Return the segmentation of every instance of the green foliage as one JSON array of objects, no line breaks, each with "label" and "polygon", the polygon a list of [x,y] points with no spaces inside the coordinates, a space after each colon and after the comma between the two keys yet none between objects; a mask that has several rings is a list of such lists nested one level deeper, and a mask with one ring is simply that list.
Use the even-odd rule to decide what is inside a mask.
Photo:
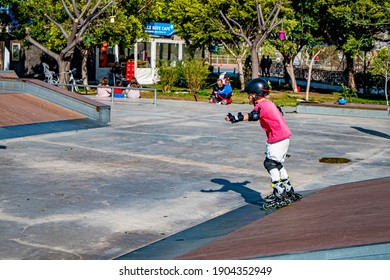
[{"label": "green foliage", "polygon": [[192,48],[201,47],[210,43],[211,39],[219,40],[223,38],[226,32],[219,30],[219,23],[220,20],[218,12],[218,7],[215,0],[211,1],[203,0],[173,0],[169,5],[168,19],[175,24],[175,33],[187,41]]},{"label": "green foliage", "polygon": [[372,74],[377,75],[389,76],[390,74],[390,52],[387,51],[386,48],[382,48],[375,57],[372,62],[372,67],[371,65],[370,71]]},{"label": "green foliage", "polygon": [[347,99],[349,103],[350,101],[351,103],[352,98],[357,98],[358,96],[357,97],[357,92],[354,90],[342,84],[341,83],[342,91],[341,95]]},{"label": "green foliage", "polygon": [[373,37],[380,32],[384,32],[388,21],[389,7],[388,0],[350,0],[340,1],[322,0],[322,9],[327,12],[319,14],[320,24],[324,27],[323,31],[330,44],[334,44],[340,49],[344,51],[346,55],[354,56],[357,52],[370,50],[373,46]]},{"label": "green foliage", "polygon": [[196,93],[204,86],[208,76],[210,73],[209,66],[205,64],[203,60],[199,59],[189,59],[180,63],[179,63],[178,67],[180,74],[186,81],[188,87],[191,93]]},{"label": "green foliage", "polygon": [[[11,23],[11,18],[8,13],[9,10],[13,11],[15,5],[13,5],[13,1],[11,0],[2,0],[1,4],[0,5],[0,40],[7,40],[5,39],[9,36],[8,35],[5,31],[6,27]],[[5,8],[8,7],[8,9]],[[8,6],[11,5],[13,6]]]},{"label": "green foliage", "polygon": [[142,24],[139,20],[136,15],[129,14],[131,15],[126,14],[124,10],[118,9],[115,13],[114,23],[110,22],[108,16],[104,16],[97,20],[95,24],[91,28],[87,34],[90,38],[91,42],[96,45],[99,45],[104,42],[108,42],[110,46],[118,44],[119,46],[128,47],[132,46],[138,38],[140,38],[144,35],[143,30]]},{"label": "green foliage", "polygon": [[158,73],[160,80],[160,85],[161,83],[163,93],[168,93],[171,91],[172,87],[178,79],[179,75],[179,68],[170,66],[165,66],[161,65],[158,69]]}]

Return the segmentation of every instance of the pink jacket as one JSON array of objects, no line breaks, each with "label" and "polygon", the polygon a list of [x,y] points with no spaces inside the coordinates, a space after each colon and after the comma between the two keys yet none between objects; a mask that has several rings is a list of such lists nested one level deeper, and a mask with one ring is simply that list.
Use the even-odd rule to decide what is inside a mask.
[{"label": "pink jacket", "polygon": [[265,99],[260,102],[256,104],[254,110],[258,111],[260,107],[260,126],[264,129],[267,136],[267,143],[273,143],[287,139],[292,135],[291,131],[290,131],[286,122],[281,113],[273,102],[269,100]]}]

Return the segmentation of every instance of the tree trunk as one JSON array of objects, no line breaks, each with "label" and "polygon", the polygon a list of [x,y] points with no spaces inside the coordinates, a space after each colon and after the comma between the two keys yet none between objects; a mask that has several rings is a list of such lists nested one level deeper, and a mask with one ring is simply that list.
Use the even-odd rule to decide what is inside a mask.
[{"label": "tree trunk", "polygon": [[290,56],[289,56],[285,65],[285,70],[286,68],[285,75],[285,80],[286,84],[289,84],[289,80],[291,79],[291,83],[292,89],[294,93],[297,93],[298,91],[296,80],[294,72],[293,63],[294,57]]},{"label": "tree trunk", "polygon": [[351,55],[346,54],[346,70],[348,82],[348,87],[355,91],[357,91],[355,80],[354,71],[354,62],[353,57],[349,56]]},{"label": "tree trunk", "polygon": [[[313,66],[315,58],[323,51],[325,50],[325,48],[321,48],[318,52],[313,55],[310,61],[309,67],[309,71],[307,81],[306,92],[306,96],[305,100],[308,101],[309,101],[310,83],[311,83],[312,71]],[[307,62],[308,62],[310,58],[310,54],[307,52],[306,51],[307,57]]]},{"label": "tree trunk", "polygon": [[59,72],[59,83],[63,83],[64,84],[68,83],[69,79],[69,75],[68,73],[70,69],[70,63],[68,60],[60,59],[56,62],[58,62]]},{"label": "tree trunk", "polygon": [[311,81],[312,71],[313,64],[315,57],[314,55],[310,62],[309,66],[308,79],[307,77],[306,93],[305,99],[308,103],[309,99],[310,85]]},{"label": "tree trunk", "polygon": [[238,56],[236,60],[237,62],[238,68],[238,72],[240,85],[241,91],[243,91],[245,87],[244,70],[244,66],[243,61],[241,56]]},{"label": "tree trunk", "polygon": [[81,72],[83,84],[86,85],[88,85],[87,71],[87,67],[88,57],[90,53],[90,49],[89,47],[81,50],[82,60]]},{"label": "tree trunk", "polygon": [[252,79],[258,78],[260,76],[259,73],[259,59],[256,47],[255,48],[255,44],[251,46],[251,51],[252,69]]}]

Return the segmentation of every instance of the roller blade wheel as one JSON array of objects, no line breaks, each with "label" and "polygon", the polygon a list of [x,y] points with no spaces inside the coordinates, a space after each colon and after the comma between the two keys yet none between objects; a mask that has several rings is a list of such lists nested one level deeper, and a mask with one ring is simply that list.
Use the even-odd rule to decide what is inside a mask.
[{"label": "roller blade wheel", "polygon": [[298,200],[302,199],[302,195],[298,193],[294,193],[296,192],[292,193],[287,193],[287,198],[291,200],[293,202],[300,201]]},{"label": "roller blade wheel", "polygon": [[292,204],[292,202],[290,199],[286,198],[282,199],[280,199],[272,201],[266,202],[262,205],[263,210],[267,211],[272,210],[276,210]]}]

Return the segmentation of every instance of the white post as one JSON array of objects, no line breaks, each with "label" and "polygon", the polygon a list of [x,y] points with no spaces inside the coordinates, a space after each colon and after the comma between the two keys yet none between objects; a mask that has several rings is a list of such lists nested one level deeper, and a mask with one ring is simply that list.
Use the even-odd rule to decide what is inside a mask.
[{"label": "white post", "polygon": [[118,45],[115,45],[114,48],[114,52],[115,62],[119,62],[119,49]]},{"label": "white post", "polygon": [[155,40],[153,38],[151,41],[151,48],[150,61],[152,73],[152,77],[153,83],[155,83],[157,82],[155,78],[157,77],[157,58],[156,49],[157,45]]},{"label": "white post", "polygon": [[385,91],[386,103],[389,116],[390,114],[389,102],[387,88],[388,80],[388,76],[389,62],[387,62],[387,64],[385,76]]},{"label": "white post", "polygon": [[183,60],[183,44],[180,42],[179,41],[178,48],[178,60],[181,61]]},{"label": "white post", "polygon": [[3,70],[9,70],[10,62],[10,52],[4,45],[4,63]]},{"label": "white post", "polygon": [[137,41],[134,45],[134,76],[137,80],[138,79],[137,74],[137,69],[138,53],[138,43]]}]

